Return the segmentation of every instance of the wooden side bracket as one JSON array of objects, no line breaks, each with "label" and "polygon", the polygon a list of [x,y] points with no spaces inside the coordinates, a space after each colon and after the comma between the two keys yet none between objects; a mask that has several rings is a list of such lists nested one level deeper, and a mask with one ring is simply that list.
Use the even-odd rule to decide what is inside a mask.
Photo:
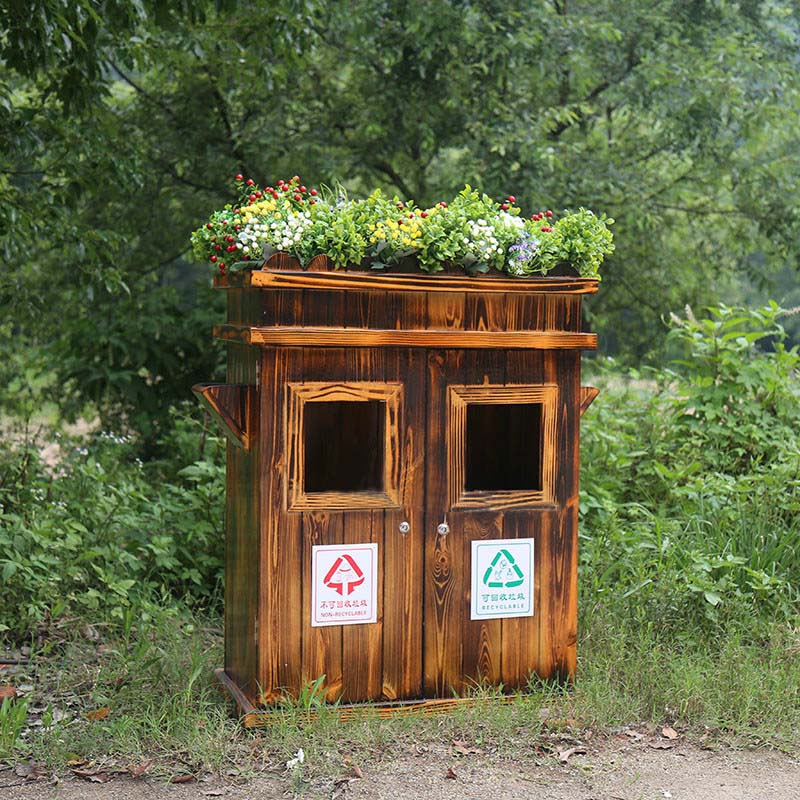
[{"label": "wooden side bracket", "polygon": [[582,386],[580,396],[580,415],[582,416],[594,400],[599,395],[600,390],[594,387],[588,386]]},{"label": "wooden side bracket", "polygon": [[249,451],[254,433],[252,422],[255,418],[252,412],[256,390],[256,386],[241,384],[224,384],[200,383],[192,387],[192,391],[211,415],[222,427],[229,440],[236,446]]}]

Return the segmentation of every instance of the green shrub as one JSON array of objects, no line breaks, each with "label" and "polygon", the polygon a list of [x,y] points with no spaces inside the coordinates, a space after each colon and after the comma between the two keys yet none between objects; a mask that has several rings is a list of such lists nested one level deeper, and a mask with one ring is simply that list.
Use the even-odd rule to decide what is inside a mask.
[{"label": "green shrub", "polygon": [[54,467],[44,464],[34,441],[0,446],[0,629],[21,637],[29,633],[32,627],[51,618],[76,615],[93,619],[120,619],[133,602],[144,603],[162,589],[200,604],[211,604],[219,595],[223,549],[224,470],[220,440],[205,433],[186,414],[175,414],[168,440],[174,455],[170,460],[145,464],[136,457],[136,441],[106,431],[92,436],[88,442],[75,442],[59,436],[62,458]]},{"label": "green shrub", "polygon": [[780,309],[773,304],[757,311],[717,307],[702,321],[689,312],[684,320],[673,316],[670,336],[684,351],[672,369],[621,378],[615,372],[598,375],[604,384],[601,400],[584,419],[582,465],[582,515],[581,586],[585,607],[648,625],[659,625],[681,636],[736,623],[767,634],[770,627],[782,621],[797,624],[800,601],[800,407],[797,376],[800,360],[796,350],[784,349]]}]

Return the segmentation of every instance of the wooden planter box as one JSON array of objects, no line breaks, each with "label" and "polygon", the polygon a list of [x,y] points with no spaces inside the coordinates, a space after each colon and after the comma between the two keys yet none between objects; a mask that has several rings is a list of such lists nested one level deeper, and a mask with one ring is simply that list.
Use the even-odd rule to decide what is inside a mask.
[{"label": "wooden planter box", "polygon": [[324,697],[349,703],[407,701],[454,697],[484,683],[524,689],[533,672],[546,679],[574,677],[576,661],[579,418],[597,392],[580,384],[581,350],[596,347],[596,336],[581,332],[581,296],[598,291],[596,280],[568,278],[525,279],[268,268],[216,278],[216,286],[228,292],[228,319],[214,334],[228,342],[227,384],[195,386],[195,391],[223,421],[229,434],[226,499],[225,682],[245,710],[268,705],[324,675]]}]

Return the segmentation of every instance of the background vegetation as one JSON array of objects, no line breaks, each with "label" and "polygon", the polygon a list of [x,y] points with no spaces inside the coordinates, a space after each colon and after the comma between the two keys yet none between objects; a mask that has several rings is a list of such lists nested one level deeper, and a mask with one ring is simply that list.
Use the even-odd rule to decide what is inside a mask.
[{"label": "background vegetation", "polygon": [[[532,704],[501,713],[485,735],[496,739],[542,729],[537,709],[545,699],[594,726],[646,718],[796,748],[800,716],[800,414],[796,316],[779,310],[800,303],[797,286],[800,174],[797,148],[800,16],[789,2],[618,2],[300,1],[38,0],[27,4],[0,2],[0,241],[5,267],[0,303],[0,647],[22,662],[12,681],[34,687],[0,711],[0,757],[29,755],[52,764],[117,752],[126,758],[193,753],[192,769],[213,768],[252,744],[231,728],[206,679],[218,656],[224,451],[187,396],[192,383],[218,375],[225,355],[210,338],[210,325],[224,314],[205,267],[187,264],[190,230],[231,197],[232,177],[239,170],[266,183],[299,172],[310,185],[340,181],[357,192],[376,185],[423,204],[451,194],[467,182],[499,198],[513,192],[525,209],[592,207],[615,218],[616,251],[587,313],[602,350],[586,367],[603,394],[584,419],[581,525],[581,679],[577,692],[555,699],[552,688],[534,687]],[[308,738],[291,715],[263,751],[281,758]],[[335,747],[323,720],[314,747]],[[370,743],[390,735],[376,726]],[[86,420],[80,434],[64,425]]]}]

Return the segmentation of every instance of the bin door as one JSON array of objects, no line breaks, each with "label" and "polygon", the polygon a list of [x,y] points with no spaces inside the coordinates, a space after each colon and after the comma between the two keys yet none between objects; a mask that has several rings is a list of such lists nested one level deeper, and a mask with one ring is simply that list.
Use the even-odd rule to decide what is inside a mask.
[{"label": "bin door", "polygon": [[[294,595],[298,607],[293,609],[300,646],[288,643],[300,688],[311,685],[324,674],[324,694],[329,701],[395,700],[422,695],[421,653],[423,584],[422,547],[424,500],[424,375],[417,375],[425,358],[409,351],[337,351],[330,349],[306,353],[301,380],[288,380],[284,399],[285,461],[281,464],[285,489],[280,530],[294,538],[299,562],[295,567],[300,588]],[[288,563],[281,567],[288,576],[294,567]],[[413,395],[422,391],[422,402]],[[276,555],[281,559],[280,540]]]},{"label": "bin door", "polygon": [[525,688],[532,671],[548,672],[540,642],[549,635],[542,629],[542,560],[546,558],[559,522],[557,499],[557,445],[562,392],[542,353],[491,351],[437,351],[429,354],[428,463],[426,487],[425,564],[424,692],[429,696],[446,696],[485,684]]}]

